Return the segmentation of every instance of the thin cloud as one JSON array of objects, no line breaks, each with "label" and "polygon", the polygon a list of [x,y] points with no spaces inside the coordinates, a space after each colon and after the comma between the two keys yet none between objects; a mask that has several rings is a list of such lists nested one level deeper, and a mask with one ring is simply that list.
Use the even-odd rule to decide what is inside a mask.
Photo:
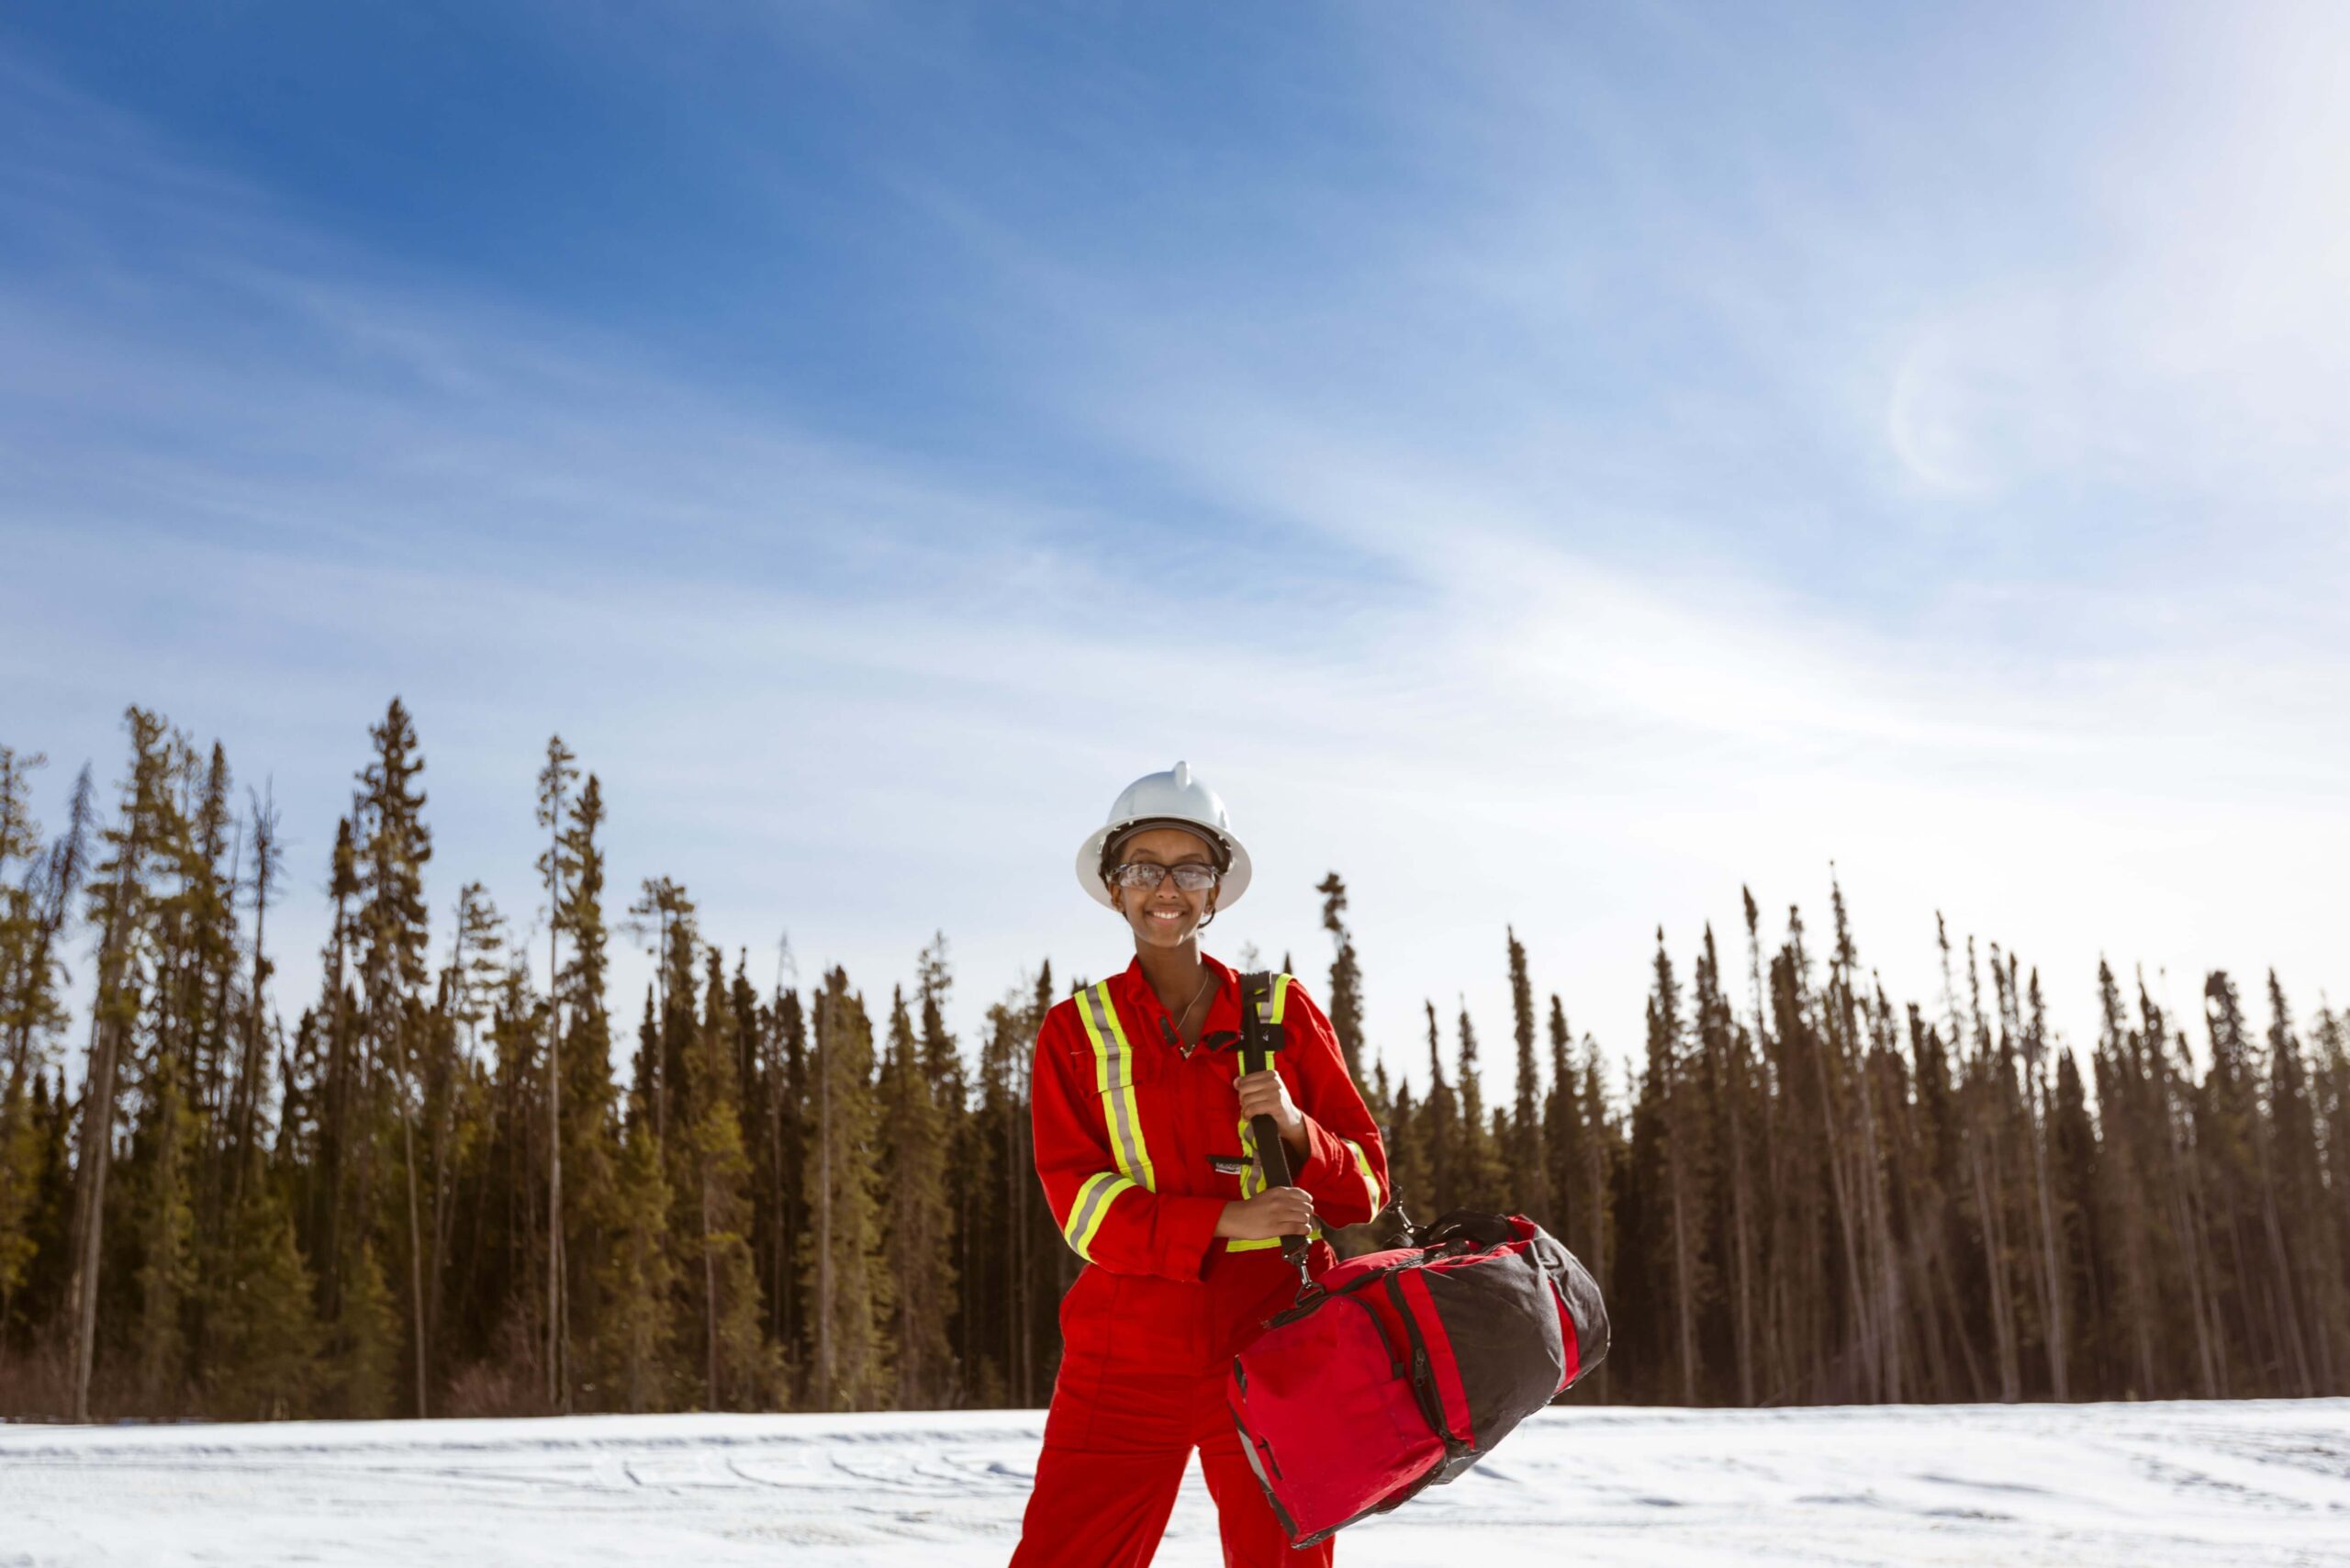
[{"label": "thin cloud", "polygon": [[[2210,545],[2231,496],[2322,498],[2339,456],[2300,399],[2333,386],[2333,339],[2281,346],[2266,298],[2315,289],[2336,252],[2255,270],[2197,325],[2150,337],[2146,303],[2224,258],[2123,224],[2154,256],[2108,309],[2078,273],[1971,290],[1919,217],[1936,193],[1881,207],[1896,158],[1847,191],[1791,176],[1766,137],[1701,169],[1595,57],[1562,77],[1513,28],[1404,71],[1404,40],[1371,23],[1347,59],[1402,154],[1390,184],[1304,190],[1287,249],[1172,283],[1173,266],[1061,246],[992,193],[901,178],[952,258],[952,319],[1030,437],[1016,456],[843,435],[780,389],[753,395],[615,331],[352,250],[89,100],[53,91],[16,100],[57,161],[0,198],[90,270],[0,272],[0,346],[31,373],[0,392],[0,537],[36,571],[7,588],[11,742],[113,766],[118,704],[149,700],[276,781],[302,855],[322,856],[375,715],[395,690],[420,714],[444,885],[480,876],[528,918],[535,753],[557,728],[606,782],[614,899],[657,872],[695,891],[711,937],[769,953],[776,933],[878,989],[939,926],[956,942],[967,1031],[1003,982],[1048,953],[1063,977],[1122,962],[1120,937],[1064,879],[1068,852],[1130,776],[1187,756],[1225,791],[1268,875],[1216,934],[1320,970],[1314,881],[1334,866],[1348,876],[1375,1035],[1393,1066],[1419,1060],[1419,998],[1458,991],[1498,1038],[1505,922],[1530,945],[1539,983],[1616,1053],[1639,1046],[1640,979],[1659,919],[1684,955],[1708,915],[1733,950],[1740,882],[1752,882],[1773,940],[1788,901],[1823,905],[1830,857],[1895,994],[1930,999],[1933,910],[2043,966],[2061,1023],[2086,1025],[2096,953],[2284,971],[2300,996],[2325,978],[2332,918],[2305,866],[2350,847],[2324,801],[2350,779],[2340,726],[2342,546],[2281,520],[2240,546]],[[2118,456],[2154,444],[2201,479],[2196,517],[2126,550],[2144,485],[2105,490]],[[278,999],[290,1012],[314,991],[322,906],[288,908]],[[2192,441],[2159,402],[2183,388],[2224,389],[2232,367],[2247,384]],[[1857,133],[1895,108],[1847,92],[1803,126]],[[1918,463],[1904,470],[1891,426],[1907,365]],[[2234,444],[2265,409],[2289,417],[2270,443]],[[1246,193],[1270,211],[1291,173],[1275,163]],[[2004,235],[1975,259],[2030,261],[2036,241]],[[1673,17],[1675,41],[1723,50],[1701,24]],[[644,970],[630,955],[614,985],[623,1012]],[[2333,229],[2265,228],[2265,250]]]}]

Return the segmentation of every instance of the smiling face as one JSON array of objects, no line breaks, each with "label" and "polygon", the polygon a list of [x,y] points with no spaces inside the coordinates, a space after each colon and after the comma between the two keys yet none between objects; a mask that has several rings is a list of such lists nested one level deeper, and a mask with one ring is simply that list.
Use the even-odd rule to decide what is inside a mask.
[{"label": "smiling face", "polygon": [[[1182,890],[1172,874],[1163,877],[1155,889],[1121,887],[1113,879],[1110,887],[1116,906],[1134,930],[1138,946],[1172,948],[1192,940],[1214,906],[1219,889],[1213,885],[1192,892]],[[1216,860],[1205,839],[1179,828],[1162,827],[1138,831],[1122,842],[1114,857],[1115,864],[1199,868],[1214,871]]]}]

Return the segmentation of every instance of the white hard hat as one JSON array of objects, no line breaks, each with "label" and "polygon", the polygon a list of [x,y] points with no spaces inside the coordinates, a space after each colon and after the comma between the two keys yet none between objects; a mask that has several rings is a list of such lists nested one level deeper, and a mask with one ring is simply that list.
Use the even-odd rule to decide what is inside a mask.
[{"label": "white hard hat", "polygon": [[1221,911],[1237,901],[1248,885],[1252,868],[1247,851],[1231,832],[1222,800],[1192,773],[1187,763],[1179,761],[1172,769],[1147,775],[1127,787],[1117,798],[1103,826],[1087,837],[1075,857],[1078,878],[1090,895],[1107,907],[1116,907],[1102,869],[1102,850],[1113,836],[1131,828],[1161,823],[1195,832],[1225,855],[1216,908]]}]

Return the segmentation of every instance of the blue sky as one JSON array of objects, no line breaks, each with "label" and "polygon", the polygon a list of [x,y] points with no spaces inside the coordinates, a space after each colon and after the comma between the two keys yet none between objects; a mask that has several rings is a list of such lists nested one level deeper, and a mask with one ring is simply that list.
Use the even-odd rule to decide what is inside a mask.
[{"label": "blue sky", "polygon": [[2343,992],[2350,561],[2350,15],[2310,6],[728,6],[73,5],[0,14],[0,740],[53,758],[39,801],[52,825],[81,759],[114,776],[124,703],[154,705],[277,790],[304,892],[286,912],[283,1008],[313,984],[324,857],[370,722],[397,691],[419,715],[442,911],[473,877],[529,919],[530,774],[552,728],[606,781],[615,889],[665,873],[700,898],[710,935],[770,954],[778,934],[883,994],[934,927],[954,944],[967,1021],[1039,956],[1092,975],[1123,961],[1119,933],[1069,882],[1068,855],[1127,778],[1186,756],[1227,795],[1261,879],[1218,930],[1322,971],[1313,882],[1348,875],[1380,1047],[1416,1061],[1423,996],[1506,1043],[1504,925],[1528,940],[1538,980],[1613,1052],[1638,1047],[1642,968],[1660,923],[1684,963],[1704,922],[1736,926],[1740,889],[1823,914],[1831,858],[1893,993],[1931,1002],[1932,912],[2042,966],[2060,1025],[2085,1038],[2097,955],[2169,969],[2184,1002],[2205,967],[2279,968],[2297,1003]]}]

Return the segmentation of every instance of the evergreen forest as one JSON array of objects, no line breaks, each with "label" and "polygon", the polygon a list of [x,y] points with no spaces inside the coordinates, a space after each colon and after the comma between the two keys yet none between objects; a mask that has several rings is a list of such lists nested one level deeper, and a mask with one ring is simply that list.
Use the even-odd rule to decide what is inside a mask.
[{"label": "evergreen forest", "polygon": [[[397,700],[354,749],[356,789],[325,865],[287,868],[274,804],[160,714],[130,709],[120,776],[102,790],[84,768],[62,824],[32,820],[37,756],[0,747],[0,1416],[254,1418],[1042,1406],[1056,1374],[1058,1300],[1077,1271],[1031,1171],[1026,1080],[1041,1014],[1068,988],[1043,958],[987,1008],[981,1038],[955,1037],[946,939],[923,946],[904,982],[754,983],[747,954],[703,928],[689,890],[667,879],[608,889],[600,784],[556,738],[527,799],[543,842],[535,885],[503,895],[540,913],[526,947],[488,889],[431,869],[422,743]],[[1525,1211],[1562,1237],[1601,1281],[1616,1349],[1573,1400],[1722,1405],[2350,1394],[2350,1010],[2297,1019],[2279,978],[2205,977],[2200,1017],[2174,1016],[2133,977],[2099,966],[2097,1037],[2075,1046],[2049,1029],[2039,975],[2012,952],[1939,930],[1940,995],[1896,1002],[1865,965],[1834,884],[1824,926],[1791,907],[1774,941],[1749,892],[1727,961],[1712,932],[1679,960],[1658,935],[1640,1043],[1579,1036],[1512,933],[1495,933],[1511,987],[1510,1055],[1495,1072],[1468,1012],[1427,1008],[1427,1058],[1362,1039],[1364,983],[1337,873],[1319,884],[1331,960],[1306,972],[1386,1133],[1397,1199],[1420,1221],[1455,1206]],[[273,921],[297,889],[322,890],[330,919],[318,995],[285,998],[274,983]],[[654,983],[613,1013],[608,954],[635,937],[655,956]]]}]

